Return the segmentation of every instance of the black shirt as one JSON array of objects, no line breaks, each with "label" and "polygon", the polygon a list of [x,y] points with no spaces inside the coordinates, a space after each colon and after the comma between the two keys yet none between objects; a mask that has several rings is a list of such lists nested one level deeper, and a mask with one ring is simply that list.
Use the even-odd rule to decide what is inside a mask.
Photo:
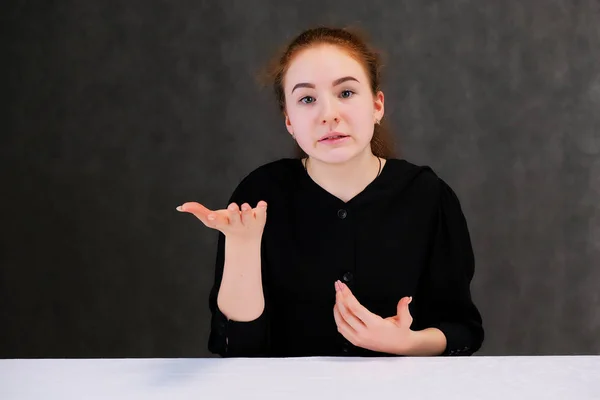
[{"label": "black shirt", "polygon": [[342,201],[314,182],[305,170],[300,159],[286,158],[263,165],[246,176],[232,194],[230,201],[241,205],[246,202],[254,208],[261,199],[268,203],[267,219],[261,243],[261,259],[265,309],[255,321],[241,322],[229,320],[217,308],[217,296],[223,272],[225,236],[219,232],[214,285],[209,296],[209,304],[212,314],[209,350],[224,357],[371,356],[389,356],[351,345],[337,330],[333,314],[335,299],[334,282],[339,279],[348,285],[360,303],[370,311],[384,318],[396,315],[398,302],[404,296],[414,296],[409,308],[413,318],[412,331],[435,327],[446,335],[447,347],[443,355],[470,355],[481,347],[484,336],[481,314],[471,300],[470,285],[474,272],[474,257],[467,225],[458,199],[452,189],[428,167],[417,166],[405,160],[388,159],[379,176],[349,202]]}]

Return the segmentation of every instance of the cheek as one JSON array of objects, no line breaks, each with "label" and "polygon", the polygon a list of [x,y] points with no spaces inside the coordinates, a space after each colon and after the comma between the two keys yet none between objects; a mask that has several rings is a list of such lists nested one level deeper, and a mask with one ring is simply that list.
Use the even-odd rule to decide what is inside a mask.
[{"label": "cheek", "polygon": [[355,133],[360,132],[365,132],[365,134],[369,134],[374,127],[374,117],[372,112],[368,108],[363,105],[359,106],[353,107],[347,109],[346,115],[344,117],[350,127]]},{"label": "cheek", "polygon": [[374,114],[375,112],[373,104],[370,101],[366,100],[360,103],[360,111],[357,110],[357,115],[359,115],[364,119],[370,122],[374,122]]},{"label": "cheek", "polygon": [[294,130],[297,134],[301,135],[311,128],[314,122],[314,116],[315,110],[311,107],[299,108],[301,107],[291,107],[288,111],[289,120]]},{"label": "cheek", "polygon": [[351,120],[356,121],[363,121],[366,119],[373,120],[374,112],[374,106],[369,100],[362,97],[359,98],[357,97],[346,103],[342,103],[342,107],[340,108],[344,110],[345,117]]}]

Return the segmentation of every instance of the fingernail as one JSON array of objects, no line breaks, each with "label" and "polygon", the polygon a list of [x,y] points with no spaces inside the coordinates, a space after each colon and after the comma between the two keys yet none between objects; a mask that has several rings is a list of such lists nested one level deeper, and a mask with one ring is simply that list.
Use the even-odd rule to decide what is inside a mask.
[{"label": "fingernail", "polygon": [[179,206],[175,209],[178,211],[182,211],[182,206]]}]

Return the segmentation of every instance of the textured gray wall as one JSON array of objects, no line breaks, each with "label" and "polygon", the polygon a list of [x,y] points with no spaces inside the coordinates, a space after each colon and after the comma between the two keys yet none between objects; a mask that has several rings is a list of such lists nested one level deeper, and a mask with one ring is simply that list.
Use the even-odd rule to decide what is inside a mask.
[{"label": "textured gray wall", "polygon": [[370,32],[374,43],[387,53],[386,110],[405,159],[430,166],[456,189],[469,222],[477,261],[474,296],[483,314],[487,335],[481,355],[536,354],[600,354],[600,3],[594,0],[520,1],[274,1],[198,1],[176,2],[151,0],[122,2],[24,1],[3,4],[1,20],[8,46],[2,61],[3,93],[8,100],[0,141],[0,177],[4,185],[0,199],[0,357],[205,357],[209,318],[207,298],[213,275],[216,235],[196,221],[174,210],[182,201],[196,200],[221,208],[243,175],[262,163],[291,155],[292,145],[269,91],[257,88],[255,76],[274,51],[299,31],[318,23],[360,25]]}]

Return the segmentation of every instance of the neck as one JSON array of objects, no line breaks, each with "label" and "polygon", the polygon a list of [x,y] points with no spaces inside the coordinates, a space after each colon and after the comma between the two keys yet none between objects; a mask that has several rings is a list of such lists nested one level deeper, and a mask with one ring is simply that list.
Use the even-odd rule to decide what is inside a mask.
[{"label": "neck", "polygon": [[[343,163],[326,163],[311,157],[305,161],[305,166],[309,175],[313,181],[326,190],[343,201],[346,202],[358,194],[376,178],[380,172],[380,159],[374,155],[369,151],[355,157]],[[381,159],[381,169],[386,161]]]}]

